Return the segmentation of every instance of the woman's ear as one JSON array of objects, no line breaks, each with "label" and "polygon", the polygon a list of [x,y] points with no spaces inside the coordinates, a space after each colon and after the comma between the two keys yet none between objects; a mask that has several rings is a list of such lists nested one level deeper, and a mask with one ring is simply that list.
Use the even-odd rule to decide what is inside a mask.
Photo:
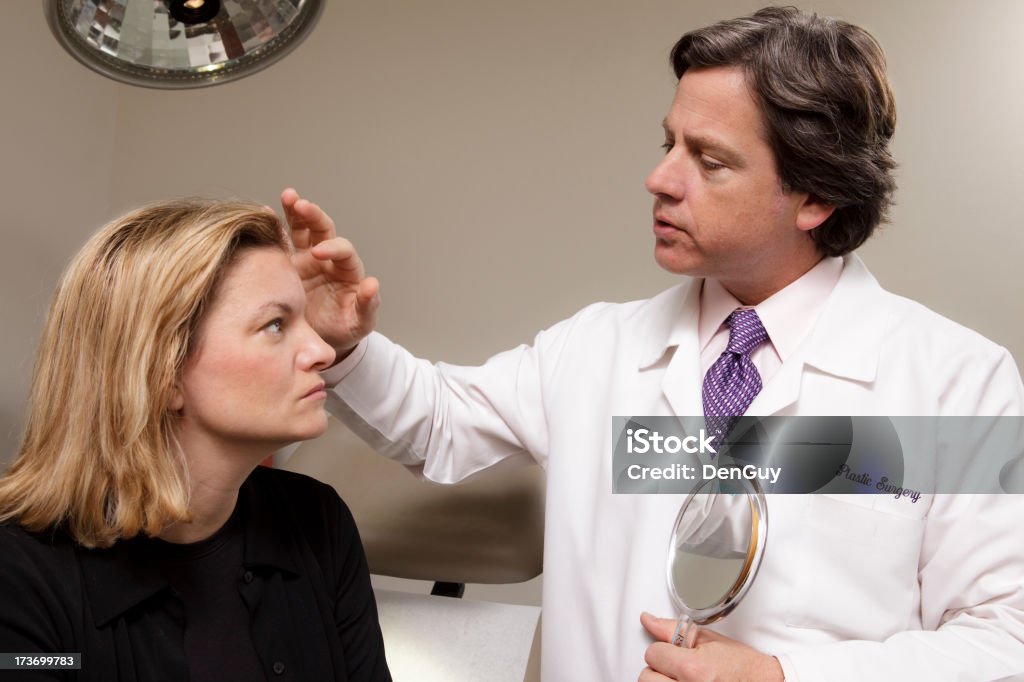
[{"label": "woman's ear", "polygon": [[172,390],[171,400],[169,406],[171,411],[176,412],[183,410],[185,403],[183,391],[180,385],[176,385]]}]

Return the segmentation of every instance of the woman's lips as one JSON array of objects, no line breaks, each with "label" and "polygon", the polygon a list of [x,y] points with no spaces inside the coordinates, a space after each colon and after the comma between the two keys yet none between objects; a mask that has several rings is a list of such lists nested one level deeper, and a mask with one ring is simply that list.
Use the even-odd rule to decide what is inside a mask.
[{"label": "woman's lips", "polygon": [[322,382],[301,397],[302,400],[309,399],[326,399],[325,383]]}]

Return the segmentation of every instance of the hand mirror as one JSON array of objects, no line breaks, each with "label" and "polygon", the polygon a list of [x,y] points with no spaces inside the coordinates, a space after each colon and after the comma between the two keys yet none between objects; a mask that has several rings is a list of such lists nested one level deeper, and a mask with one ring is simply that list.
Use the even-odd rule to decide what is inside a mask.
[{"label": "hand mirror", "polygon": [[679,623],[672,640],[673,644],[691,648],[695,642],[699,628],[723,618],[740,602],[755,579],[765,548],[767,532],[767,506],[764,493],[756,480],[722,481],[708,479],[701,482],[688,496],[681,507],[672,531],[667,562],[667,582],[672,599],[680,614]]}]

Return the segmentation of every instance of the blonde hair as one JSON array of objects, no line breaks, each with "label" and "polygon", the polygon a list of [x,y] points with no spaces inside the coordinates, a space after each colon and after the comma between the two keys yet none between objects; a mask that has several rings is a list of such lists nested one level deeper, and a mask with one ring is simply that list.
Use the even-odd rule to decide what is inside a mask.
[{"label": "blonde hair", "polygon": [[189,519],[189,477],[175,434],[175,415],[170,405],[199,323],[226,269],[241,250],[256,247],[290,248],[278,218],[258,205],[246,202],[187,199],[151,204],[110,223],[94,235],[69,264],[54,295],[36,361],[23,443],[6,476],[0,480],[0,521],[16,520],[29,531],[40,531],[62,526],[81,546],[106,548],[118,540],[142,533],[154,537],[170,524]]}]

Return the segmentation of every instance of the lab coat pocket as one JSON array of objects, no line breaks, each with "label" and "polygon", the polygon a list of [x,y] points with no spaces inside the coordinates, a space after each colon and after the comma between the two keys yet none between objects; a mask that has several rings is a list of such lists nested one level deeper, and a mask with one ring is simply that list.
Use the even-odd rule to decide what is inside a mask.
[{"label": "lab coat pocket", "polygon": [[908,627],[918,600],[918,562],[925,524],[923,516],[893,514],[877,510],[872,503],[874,496],[842,496],[812,495],[809,503],[797,550],[792,558],[797,577],[790,596],[786,624],[793,627],[817,629],[833,633],[843,639],[881,640]]}]

